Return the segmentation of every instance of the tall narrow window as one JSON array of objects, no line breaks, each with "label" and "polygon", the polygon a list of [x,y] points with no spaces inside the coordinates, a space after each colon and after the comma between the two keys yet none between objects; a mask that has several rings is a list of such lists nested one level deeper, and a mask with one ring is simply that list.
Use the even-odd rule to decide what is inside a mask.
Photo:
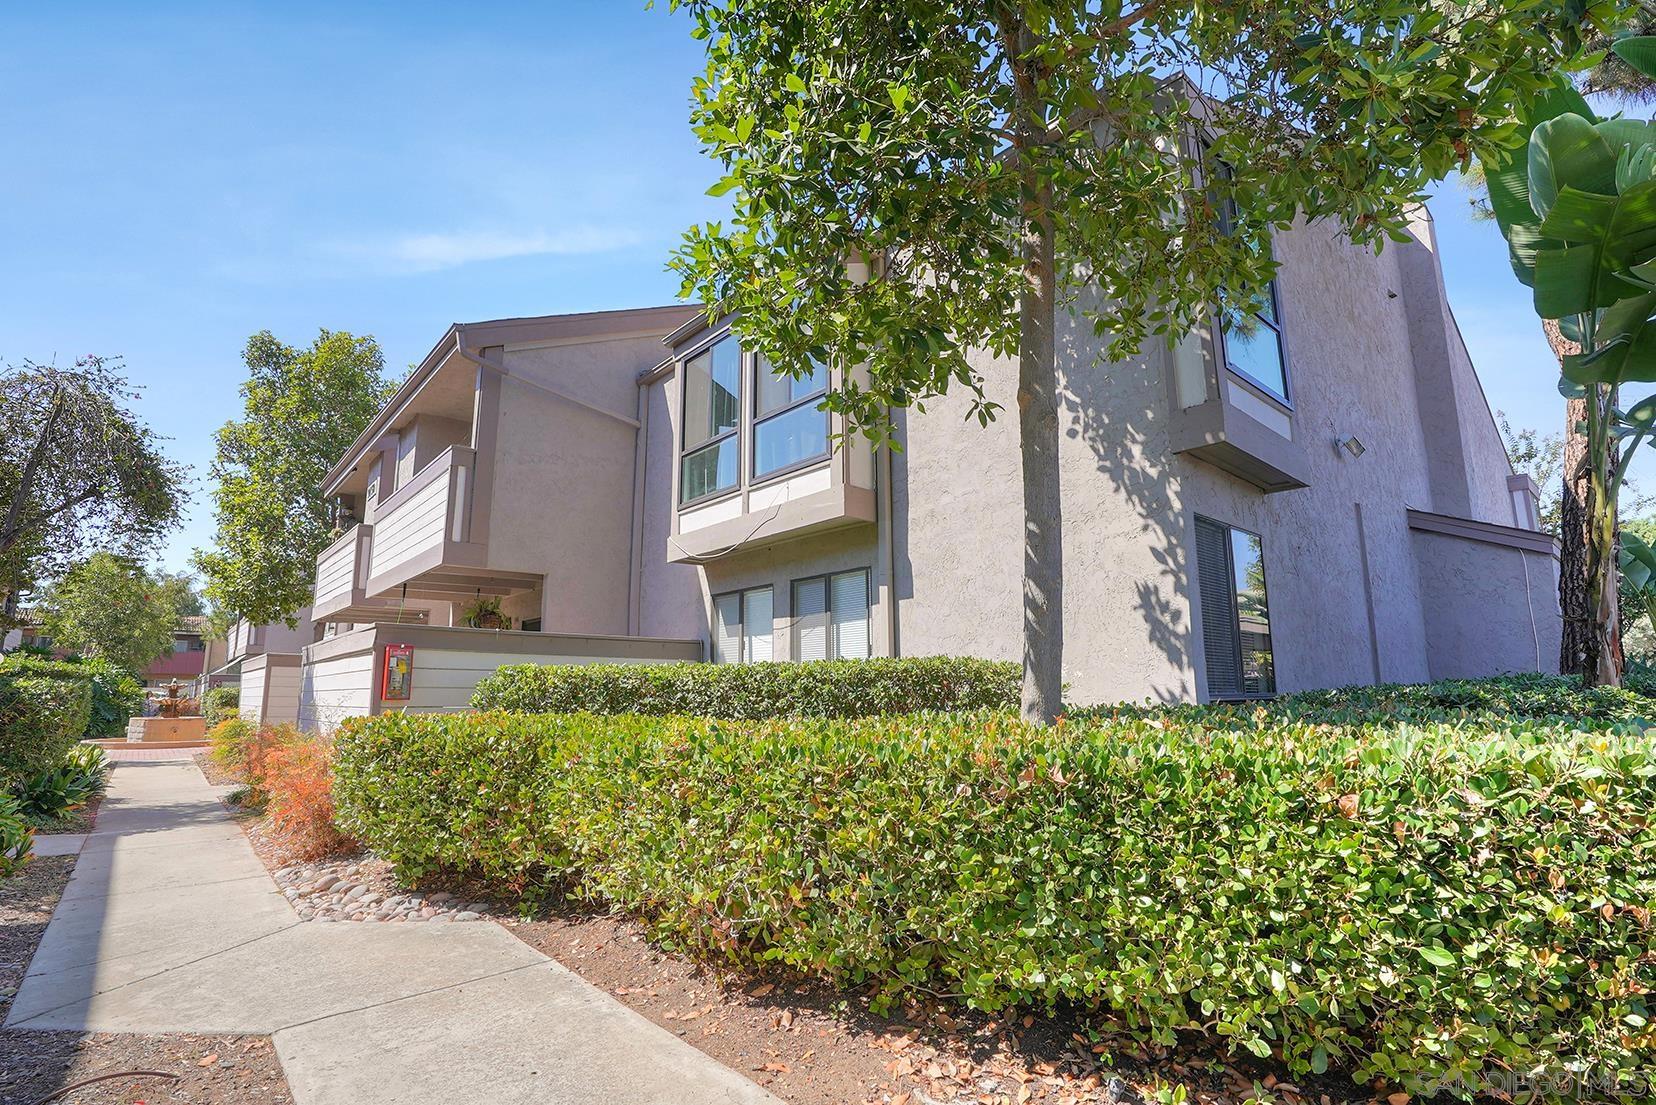
[{"label": "tall narrow window", "polygon": [[800,661],[832,659],[864,659],[870,656],[870,574],[866,568],[799,580],[793,583],[792,629],[793,657]]},{"label": "tall narrow window", "polygon": [[[1221,327],[1226,364],[1230,370],[1285,403],[1289,398],[1286,368],[1278,306],[1277,282],[1273,279],[1265,290],[1248,302],[1229,303],[1224,308]],[[1234,232],[1238,216],[1238,206],[1227,188],[1216,189],[1215,203],[1218,208],[1222,232],[1228,235]],[[1232,178],[1230,167],[1222,162],[1215,162],[1215,176],[1226,182]],[[1268,252],[1267,243],[1261,247]]]},{"label": "tall narrow window", "polygon": [[686,362],[684,373],[684,436],[681,469],[681,505],[733,488],[738,483],[741,376],[741,351],[734,338],[725,338]]},{"label": "tall narrow window", "polygon": [[737,663],[767,661],[773,658],[773,635],[772,590],[769,586],[718,595],[713,598],[714,627],[713,634],[714,660],[719,663]]},{"label": "tall narrow window", "polygon": [[757,478],[794,467],[828,455],[828,414],[818,408],[828,388],[827,368],[813,361],[811,374],[797,379],[774,371],[763,356],[757,358],[756,368],[753,476]]},{"label": "tall narrow window", "polygon": [[1196,521],[1196,555],[1208,692],[1211,699],[1258,697],[1274,694],[1276,689],[1262,543],[1259,536],[1200,517]]}]

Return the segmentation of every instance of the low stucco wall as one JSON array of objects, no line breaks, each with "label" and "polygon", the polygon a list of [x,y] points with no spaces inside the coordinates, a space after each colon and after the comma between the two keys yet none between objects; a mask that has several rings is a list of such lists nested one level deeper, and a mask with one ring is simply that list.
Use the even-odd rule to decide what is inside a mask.
[{"label": "low stucco wall", "polygon": [[1412,534],[1419,572],[1421,609],[1425,625],[1428,667],[1431,679],[1483,677],[1511,672],[1557,672],[1561,630],[1557,593],[1557,560],[1547,553],[1416,528]]}]

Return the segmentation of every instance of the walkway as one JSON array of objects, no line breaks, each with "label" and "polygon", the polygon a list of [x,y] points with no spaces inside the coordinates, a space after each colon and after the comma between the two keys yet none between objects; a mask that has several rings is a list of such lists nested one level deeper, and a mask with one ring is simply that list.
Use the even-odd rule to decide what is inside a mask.
[{"label": "walkway", "polygon": [[631,1011],[491,923],[439,926],[302,923],[193,764],[186,759],[123,762],[9,1014],[8,1027],[85,1031],[271,1034],[298,1105],[377,1105],[414,1099],[552,1103],[597,1101],[643,1105],[778,1104],[778,1099]]}]

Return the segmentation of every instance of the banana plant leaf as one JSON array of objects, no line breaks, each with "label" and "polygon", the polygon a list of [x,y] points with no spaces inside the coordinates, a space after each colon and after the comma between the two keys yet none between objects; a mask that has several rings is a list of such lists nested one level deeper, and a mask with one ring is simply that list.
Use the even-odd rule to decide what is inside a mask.
[{"label": "banana plant leaf", "polygon": [[[1601,312],[1598,318],[1596,338],[1599,347],[1591,354],[1570,354],[1563,359],[1563,373],[1566,380],[1579,385],[1600,383],[1619,384],[1626,382],[1656,382],[1656,291],[1619,301]],[[1647,404],[1640,404],[1634,411],[1642,410]]]},{"label": "banana plant leaf", "polygon": [[1619,40],[1612,45],[1613,52],[1631,67],[1647,77],[1656,77],[1656,36],[1634,36]]},{"label": "banana plant leaf", "polygon": [[1566,185],[1556,195],[1540,229],[1543,237],[1563,244],[1540,249],[1536,254],[1533,288],[1536,312],[1545,318],[1559,319],[1612,305],[1640,294],[1643,285],[1623,275],[1656,253],[1656,181],[1644,181],[1621,195],[1603,194]]},{"label": "banana plant leaf", "polygon": [[1510,258],[1515,275],[1525,286],[1532,286],[1536,252],[1558,244],[1544,239],[1540,232],[1541,219],[1531,200],[1529,186],[1529,147],[1535,127],[1542,122],[1570,113],[1594,122],[1596,118],[1583,96],[1562,76],[1559,82],[1545,92],[1522,118],[1514,136],[1514,144],[1502,155],[1485,159],[1484,166],[1491,208],[1509,247]]}]

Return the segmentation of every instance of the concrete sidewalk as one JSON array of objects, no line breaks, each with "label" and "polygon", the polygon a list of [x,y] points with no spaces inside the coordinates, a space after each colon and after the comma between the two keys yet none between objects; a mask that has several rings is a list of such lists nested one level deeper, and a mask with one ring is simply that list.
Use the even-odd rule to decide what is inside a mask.
[{"label": "concrete sidewalk", "polygon": [[7,1027],[47,1030],[271,1034],[298,1105],[375,1105],[409,1101],[414,1094],[495,1103],[609,1102],[654,1105],[779,1102],[777,1098],[638,1015],[490,922],[456,925],[302,924],[192,762],[123,762],[8,1016]]}]

